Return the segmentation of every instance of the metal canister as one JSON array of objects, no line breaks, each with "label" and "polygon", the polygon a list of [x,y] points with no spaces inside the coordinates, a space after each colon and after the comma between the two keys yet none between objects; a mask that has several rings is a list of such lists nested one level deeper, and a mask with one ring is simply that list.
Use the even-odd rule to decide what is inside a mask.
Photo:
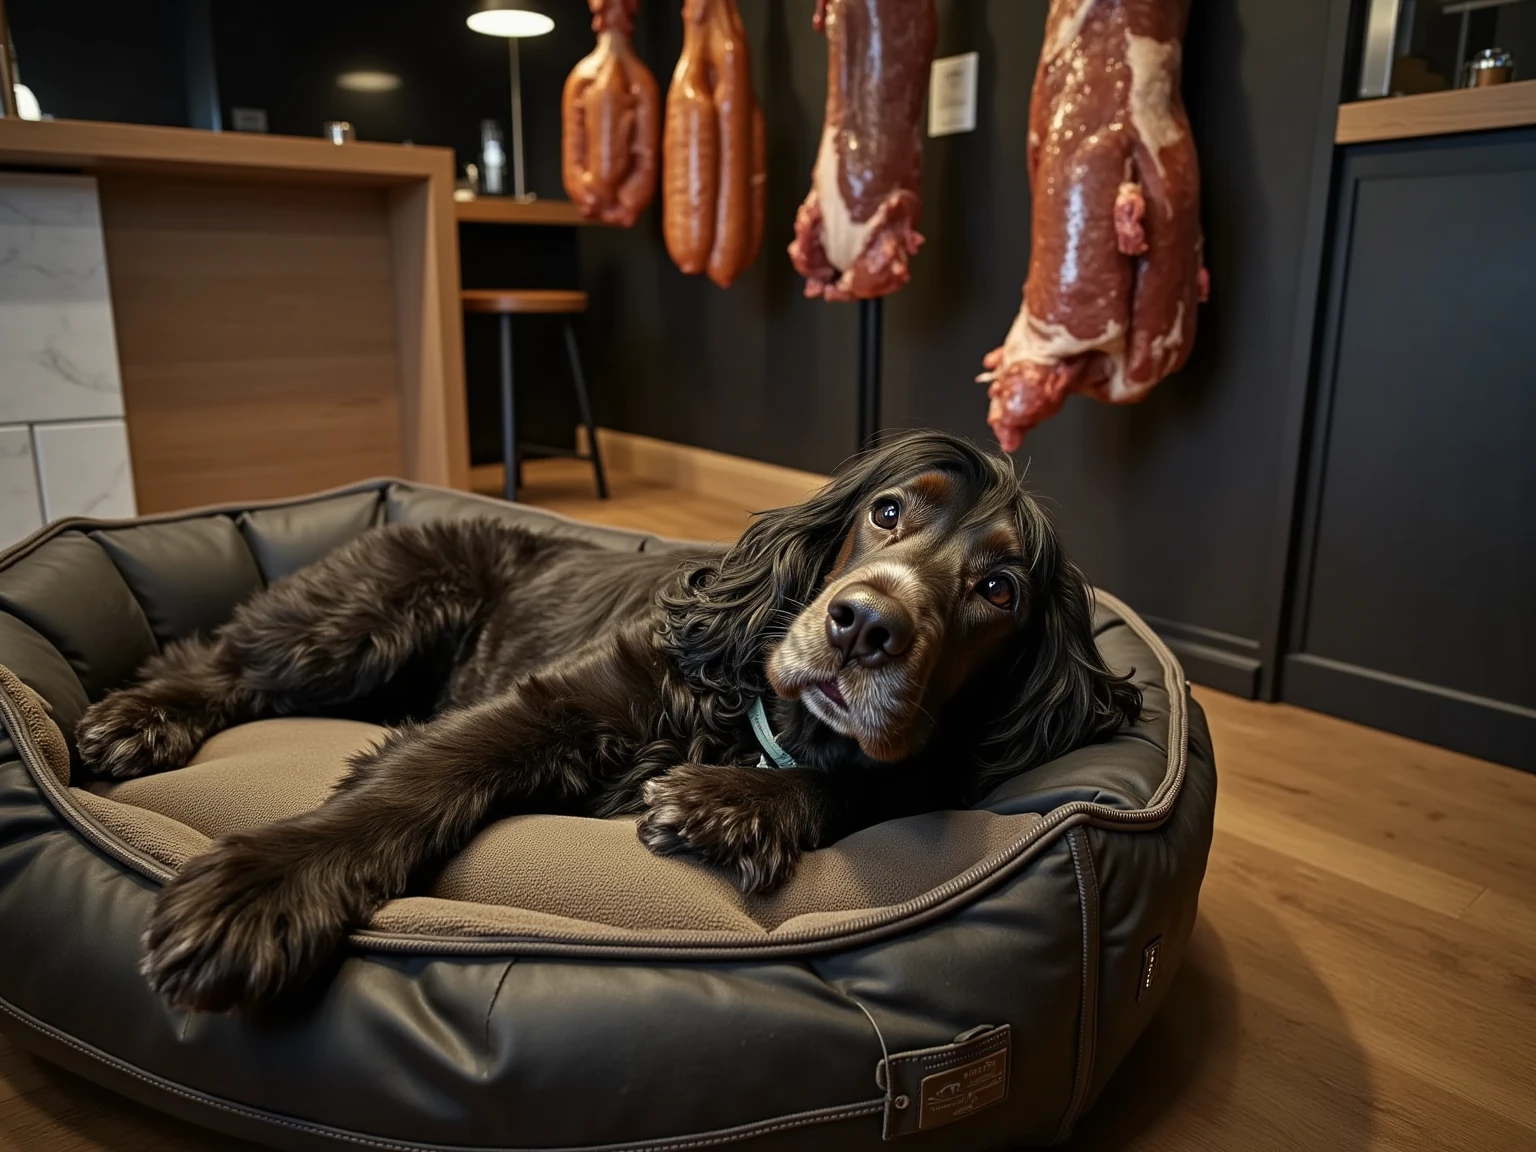
[{"label": "metal canister", "polygon": [[1513,80],[1515,62],[1512,53],[1499,48],[1489,48],[1479,52],[1463,65],[1460,86],[1464,88],[1486,87],[1508,83]]}]

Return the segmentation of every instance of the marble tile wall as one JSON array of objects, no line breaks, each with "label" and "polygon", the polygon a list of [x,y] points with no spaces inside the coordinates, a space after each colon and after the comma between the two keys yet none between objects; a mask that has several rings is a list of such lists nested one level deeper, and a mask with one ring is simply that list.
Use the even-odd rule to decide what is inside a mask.
[{"label": "marble tile wall", "polygon": [[0,172],[0,548],[39,526],[40,522],[68,515],[127,516],[135,509],[100,209],[93,178]]},{"label": "marble tile wall", "polygon": [[0,549],[37,529],[43,522],[41,497],[32,449],[30,428],[22,426],[0,426]]},{"label": "marble tile wall", "polygon": [[45,520],[49,521],[68,516],[115,518],[132,517],[136,512],[126,432],[123,420],[40,424],[31,426]]}]

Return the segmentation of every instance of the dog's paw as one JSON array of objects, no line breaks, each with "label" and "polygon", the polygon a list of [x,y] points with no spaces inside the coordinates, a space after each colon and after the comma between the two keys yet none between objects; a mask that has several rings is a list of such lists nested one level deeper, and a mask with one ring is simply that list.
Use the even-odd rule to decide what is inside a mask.
[{"label": "dog's paw", "polygon": [[149,687],[137,687],[111,693],[87,709],[76,729],[76,744],[84,765],[95,775],[116,779],[128,779],[147,774],[181,767],[190,761],[201,741],[202,729],[192,718],[156,700]]},{"label": "dog's paw", "polygon": [[263,849],[257,834],[238,834],[189,862],[159,895],[144,936],[145,956],[141,968],[151,987],[174,1009],[212,1011],[253,1008],[269,1004],[315,979],[337,956],[349,927],[352,911],[320,882],[313,867],[292,862]]},{"label": "dog's paw", "polygon": [[648,807],[636,830],[645,846],[660,855],[687,853],[732,872],[737,887],[745,894],[768,893],[782,885],[794,869],[801,853],[799,832],[787,812],[774,773],[765,770],[683,764],[646,783],[643,794]]}]

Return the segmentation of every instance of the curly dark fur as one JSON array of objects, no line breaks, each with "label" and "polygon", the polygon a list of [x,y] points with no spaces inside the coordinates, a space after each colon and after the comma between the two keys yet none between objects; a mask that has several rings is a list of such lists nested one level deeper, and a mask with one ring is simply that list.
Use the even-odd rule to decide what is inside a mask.
[{"label": "curly dark fur", "polygon": [[[622,554],[481,519],[378,528],[250,599],[213,636],[180,642],[146,664],[139,682],[92,705],[78,729],[81,758],[99,774],[120,778],[182,766],[211,733],[261,717],[304,714],[361,716],[396,726],[376,748],[357,756],[339,790],[316,811],[221,839],[163,889],[145,935],[147,978],[174,1007],[219,1010],[263,1005],[316,980],[335,962],[345,937],[386,900],[416,888],[490,820],[511,812],[640,813],[639,836],[657,853],[687,852],[730,871],[745,892],[770,890],[791,874],[800,854],[881,819],[970,801],[1005,777],[1112,733],[1140,711],[1139,693],[1106,669],[1092,640],[1089,590],[1006,462],[948,434],[916,433],[854,459],[806,503],[762,514],[731,550],[683,555]],[[829,619],[838,597],[866,597],[905,622],[904,641],[855,659],[834,644]],[[745,713],[760,695],[799,769],[763,770]],[[1005,606],[978,598],[978,573],[1005,579],[1018,597]],[[900,507],[901,525],[884,529],[869,510],[883,499]]]}]

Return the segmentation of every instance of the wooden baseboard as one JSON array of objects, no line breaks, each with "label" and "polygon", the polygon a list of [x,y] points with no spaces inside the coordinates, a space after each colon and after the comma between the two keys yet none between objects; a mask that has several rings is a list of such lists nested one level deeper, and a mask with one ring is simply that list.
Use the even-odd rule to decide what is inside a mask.
[{"label": "wooden baseboard", "polygon": [[[598,437],[605,464],[613,471],[640,480],[711,497],[754,511],[797,503],[827,483],[826,476],[608,428],[598,428]],[[585,429],[577,428],[577,450],[586,452]]]}]

